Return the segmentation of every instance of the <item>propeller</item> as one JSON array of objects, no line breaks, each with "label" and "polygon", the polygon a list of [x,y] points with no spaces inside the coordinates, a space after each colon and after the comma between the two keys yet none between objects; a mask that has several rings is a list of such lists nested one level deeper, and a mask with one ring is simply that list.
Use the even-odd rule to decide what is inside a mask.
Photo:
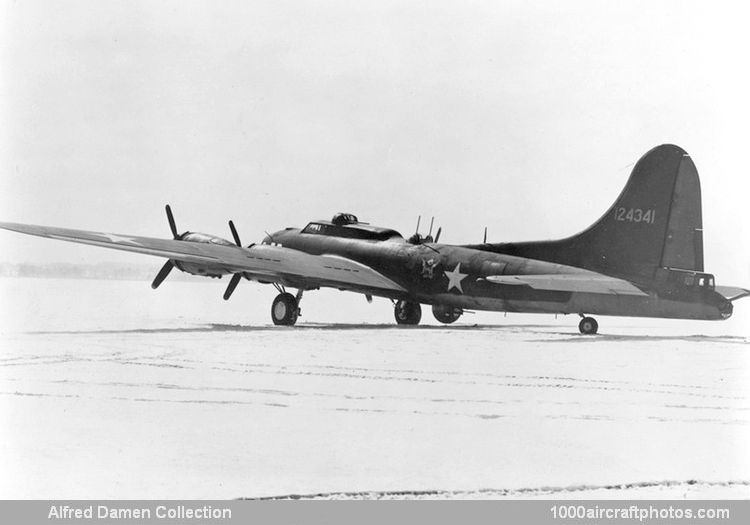
[{"label": "propeller", "polygon": [[176,224],[169,203],[165,207],[166,212],[171,232],[174,240],[180,240],[180,236],[177,232]]},{"label": "propeller", "polygon": [[[151,285],[152,289],[157,289],[166,278],[174,267],[174,264],[172,260],[167,260],[166,262],[156,276]],[[177,232],[175,220],[169,204],[166,204],[165,208],[170,229],[174,240],[180,240],[181,236]]]},{"label": "propeller", "polygon": [[232,277],[223,296],[224,301],[229,299],[242,278],[242,273],[235,273]]},{"label": "propeller", "polygon": [[235,242],[237,246],[241,247],[241,242],[239,236],[232,220],[229,220],[229,226]]},{"label": "propeller", "polygon": [[487,228],[485,225],[484,231],[483,244],[487,244]]},{"label": "propeller", "polygon": [[442,230],[442,227],[439,227],[436,234],[434,241],[436,243],[438,243]]},{"label": "propeller", "polygon": [[168,260],[161,269],[153,281],[151,285],[152,289],[156,289],[164,280],[169,274],[174,267],[174,263],[170,260]]},{"label": "propeller", "polygon": [[[230,298],[243,276],[243,273],[235,273],[232,277],[223,296],[224,301]],[[232,220],[229,220],[228,224],[235,242],[238,247],[242,247],[240,238],[237,231],[235,226]]]}]

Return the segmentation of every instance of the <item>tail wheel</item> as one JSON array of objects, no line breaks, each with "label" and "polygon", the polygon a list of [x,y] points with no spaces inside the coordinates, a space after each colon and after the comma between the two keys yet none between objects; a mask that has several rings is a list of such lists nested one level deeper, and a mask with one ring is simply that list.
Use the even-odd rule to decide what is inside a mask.
[{"label": "tail wheel", "polygon": [[579,324],[579,329],[582,334],[589,335],[593,335],[597,333],[598,329],[598,323],[594,318],[590,317],[584,317]]},{"label": "tail wheel", "polygon": [[421,319],[421,307],[419,303],[403,300],[399,300],[394,307],[394,316],[397,324],[406,325],[418,325]]},{"label": "tail wheel", "polygon": [[271,311],[272,320],[275,325],[281,325],[290,326],[296,323],[299,313],[298,303],[295,297],[289,293],[280,293],[274,300],[272,304]]}]

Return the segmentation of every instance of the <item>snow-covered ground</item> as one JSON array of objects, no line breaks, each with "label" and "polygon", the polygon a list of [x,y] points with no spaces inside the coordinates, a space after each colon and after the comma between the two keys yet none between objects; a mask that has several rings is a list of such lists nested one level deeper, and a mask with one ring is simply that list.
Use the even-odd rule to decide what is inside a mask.
[{"label": "snow-covered ground", "polygon": [[242,283],[229,303],[220,298],[227,281],[187,283],[168,280],[156,293],[144,282],[28,279],[0,279],[0,498],[228,498],[318,494],[322,497],[423,497],[446,498],[549,497],[750,498],[750,300],[736,302],[736,316],[726,322],[690,322],[599,317],[601,336],[580,337],[575,317],[486,313],[465,316],[455,326],[439,327],[425,307],[423,327],[394,327],[390,303],[377,299],[369,306],[361,296],[332,291],[313,292],[304,298],[302,322],[295,328],[272,327],[268,308],[275,292],[271,287]]}]

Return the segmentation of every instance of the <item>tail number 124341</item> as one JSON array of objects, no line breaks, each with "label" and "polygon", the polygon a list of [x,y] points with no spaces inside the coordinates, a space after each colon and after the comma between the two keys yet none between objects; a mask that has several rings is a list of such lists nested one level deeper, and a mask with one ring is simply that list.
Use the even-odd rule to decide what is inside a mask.
[{"label": "tail number 124341", "polygon": [[622,207],[618,207],[615,211],[615,221],[653,224],[655,221],[655,209],[628,208]]}]

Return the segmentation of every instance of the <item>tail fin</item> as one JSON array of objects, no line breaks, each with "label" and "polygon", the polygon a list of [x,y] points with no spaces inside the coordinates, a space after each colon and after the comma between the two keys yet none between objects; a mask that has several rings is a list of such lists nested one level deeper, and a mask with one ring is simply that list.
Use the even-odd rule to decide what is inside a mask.
[{"label": "tail fin", "polygon": [[702,222],[700,185],[696,168],[688,154],[676,145],[661,145],[647,152],[636,164],[624,189],[612,207],[594,224],[583,232],[563,240],[490,245],[481,249],[575,266],[611,275],[650,280],[654,278],[657,269],[663,267],[703,271]]}]

